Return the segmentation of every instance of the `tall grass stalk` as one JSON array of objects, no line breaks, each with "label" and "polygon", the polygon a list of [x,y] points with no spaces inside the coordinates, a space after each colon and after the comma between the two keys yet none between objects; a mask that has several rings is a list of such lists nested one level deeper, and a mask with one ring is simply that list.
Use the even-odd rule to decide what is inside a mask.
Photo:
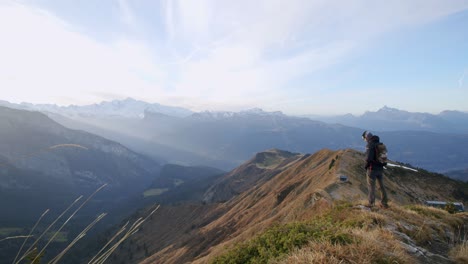
[{"label": "tall grass stalk", "polygon": [[48,263],[56,264],[80,239],[84,237],[89,230],[98,222],[104,217],[108,214],[106,213],[102,213],[79,234],[76,237],[64,250]]},{"label": "tall grass stalk", "polygon": [[100,264],[104,263],[117,248],[129,237],[136,233],[139,230],[135,230],[133,231],[129,230],[124,236],[111,247],[97,258],[91,263],[94,264]]},{"label": "tall grass stalk", "polygon": [[54,234],[49,240],[42,250],[40,251],[36,257],[32,262],[34,263],[37,259],[45,250],[48,246],[55,238],[64,227],[70,220],[93,196],[106,186],[109,184],[106,184],[108,183],[104,184],[100,187],[85,200],[69,217],[62,225]]},{"label": "tall grass stalk", "polygon": [[[50,230],[52,226],[54,226],[57,221],[71,208],[83,197],[82,195],[79,197],[73,202],[57,217],[35,241],[25,252],[20,259],[16,262],[15,262],[17,258],[16,257],[14,263],[18,264],[31,253],[34,247],[46,233]],[[19,251],[18,254],[20,253]]]},{"label": "tall grass stalk", "polygon": [[83,196],[81,195],[73,202],[57,217],[35,241],[26,251],[23,255],[18,261],[19,262],[13,262],[17,264],[31,253],[34,247],[41,239],[55,224],[62,216],[80,200]]},{"label": "tall grass stalk", "polygon": [[462,233],[462,229],[465,230],[466,226],[461,227],[460,225],[458,228],[458,233],[454,233],[452,238],[450,242],[449,242],[452,246],[452,247],[449,252],[449,258],[456,263],[468,263],[468,235],[467,231],[466,231]]},{"label": "tall grass stalk", "polygon": [[15,239],[26,238],[33,237],[33,235],[22,235],[18,236],[6,237],[2,239],[0,239],[0,242],[8,240]]},{"label": "tall grass stalk", "polygon": [[[100,264],[104,263],[117,248],[127,239],[131,236],[138,232],[139,228],[153,213],[159,209],[160,205],[157,205],[144,219],[141,217],[136,220],[125,234],[116,242],[109,248],[105,251],[104,250],[108,245],[109,247],[110,243],[108,243],[100,250],[98,254],[91,259],[88,263],[89,264]],[[118,235],[124,231],[128,223],[125,226],[120,229],[117,233],[111,240],[114,240]]]},{"label": "tall grass stalk", "polygon": [[50,210],[48,209],[46,209],[42,215],[39,218],[36,222],[35,224],[28,235],[25,239],[18,252],[14,259],[13,263],[15,263],[28,239],[28,238],[32,236],[32,234],[42,219]]},{"label": "tall grass stalk", "polygon": [[94,260],[111,244],[122,232],[126,230],[126,226],[130,223],[128,222],[127,222],[108,242],[104,245],[101,249],[88,263],[89,264],[93,263]]}]

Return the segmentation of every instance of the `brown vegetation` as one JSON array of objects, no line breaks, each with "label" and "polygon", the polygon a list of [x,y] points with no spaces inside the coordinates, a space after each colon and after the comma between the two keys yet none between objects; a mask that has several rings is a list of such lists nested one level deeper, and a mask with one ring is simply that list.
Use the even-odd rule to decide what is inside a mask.
[{"label": "brown vegetation", "polygon": [[[257,166],[258,161],[252,160],[235,170],[235,178],[225,178],[225,184],[218,182],[219,188],[229,188],[234,183],[228,181],[247,182],[261,174],[265,176],[260,181],[223,203],[170,206],[163,206],[148,222],[144,232],[137,233],[132,239],[133,247],[146,248],[145,252],[135,250],[132,261],[143,261],[140,263],[208,263],[216,256],[221,256],[226,250],[258,236],[273,226],[296,222],[309,221],[335,209],[334,202],[341,199],[357,205],[367,197],[365,173],[363,166],[363,154],[353,150],[334,151],[325,149],[311,155],[281,159],[281,167],[275,166],[270,154],[261,158],[267,158],[266,166]],[[343,260],[343,256],[355,256],[345,263],[370,263],[384,253],[393,252],[398,263],[410,263],[413,259],[424,260],[417,253],[424,249],[434,255],[431,259],[447,260],[450,240],[454,245],[455,230],[461,230],[467,220],[459,215],[452,215],[441,210],[417,206],[403,207],[407,205],[421,204],[425,200],[455,200],[454,193],[463,193],[466,184],[424,171],[416,172],[398,168],[388,168],[385,172],[385,182],[391,202],[391,209],[387,210],[368,211],[352,207],[333,213],[334,220],[347,227],[342,230],[360,242],[347,245],[332,244],[328,241],[312,240],[304,247],[295,249],[281,261],[292,264],[295,260],[307,262],[311,258],[318,261],[325,256],[333,256],[336,261]],[[123,250],[118,252],[115,261],[128,260],[129,255]],[[349,182],[340,182],[338,176],[347,175]],[[211,189],[212,193],[226,189]],[[462,194],[462,202],[466,201],[466,195]],[[132,247],[128,242],[123,247]]]}]

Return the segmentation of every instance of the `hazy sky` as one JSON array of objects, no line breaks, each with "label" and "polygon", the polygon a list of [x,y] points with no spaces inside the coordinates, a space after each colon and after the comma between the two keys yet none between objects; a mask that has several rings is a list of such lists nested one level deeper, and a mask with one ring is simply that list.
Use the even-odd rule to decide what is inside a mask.
[{"label": "hazy sky", "polygon": [[0,99],[12,102],[55,103],[62,105],[75,104],[79,105],[129,97],[146,101],[189,108],[193,110],[237,110],[258,107],[268,111],[279,110],[289,114],[359,114],[367,110],[376,110],[385,105],[409,111],[437,113],[445,109],[468,111],[468,1],[446,0],[338,1],[322,0],[151,0],[146,1],[106,0],[30,0],[18,1],[0,0]]}]

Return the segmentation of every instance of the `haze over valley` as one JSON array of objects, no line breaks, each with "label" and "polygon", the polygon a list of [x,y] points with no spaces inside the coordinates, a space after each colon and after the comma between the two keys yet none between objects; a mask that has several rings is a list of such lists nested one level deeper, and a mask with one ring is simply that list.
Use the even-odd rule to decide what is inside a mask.
[{"label": "haze over valley", "polygon": [[[295,0],[221,1],[212,0],[110,1],[58,1],[0,0],[0,258],[0,264],[50,264],[259,263],[425,263],[450,264],[467,262],[468,194],[468,47],[468,0],[348,1]],[[366,162],[366,152],[376,136],[363,140],[366,131],[378,136],[388,149],[387,160]],[[378,189],[375,205],[371,200],[368,173],[380,173],[374,168],[384,163],[382,179],[389,201],[382,200]],[[375,154],[384,154],[379,144]]]},{"label": "haze over valley", "polygon": [[[317,121],[310,118],[289,116],[279,112],[266,112],[258,108],[239,112],[198,112],[128,99],[121,101],[103,102],[98,105],[61,107],[50,105],[16,104],[5,102],[0,107],[2,145],[2,176],[1,180],[3,211],[1,222],[7,226],[17,223],[28,226],[47,208],[58,212],[81,194],[90,194],[102,185],[107,184],[83,210],[71,229],[66,232],[70,237],[103,210],[112,214],[94,230],[99,232],[116,224],[139,208],[153,204],[206,204],[211,206],[201,210],[216,210],[210,205],[230,201],[254,187],[259,188],[281,171],[278,164],[287,168],[289,163],[304,159],[317,152],[346,150],[356,154],[364,151],[360,134],[368,127],[354,127],[332,122]],[[394,123],[400,130],[391,129],[373,130],[389,147],[391,161],[427,171],[446,173],[463,181],[467,181],[468,155],[462,150],[468,148],[468,134],[463,132],[467,113],[456,112],[457,119],[443,119],[443,114],[436,116],[384,107],[376,112],[368,112],[355,120],[378,120],[383,123]],[[456,198],[464,200],[465,186],[451,192]],[[410,201],[424,202],[426,194],[411,195]],[[441,121],[458,133],[441,131]],[[84,248],[77,246],[71,256],[79,256]],[[356,178],[365,175],[362,171],[349,174]],[[256,164],[254,169],[250,166],[253,155]],[[52,247],[47,253],[52,254],[56,249]],[[361,167],[356,159],[353,166]],[[438,174],[446,182],[450,179]],[[433,180],[426,179],[426,183],[431,184]],[[25,208],[19,213],[17,207]]]}]

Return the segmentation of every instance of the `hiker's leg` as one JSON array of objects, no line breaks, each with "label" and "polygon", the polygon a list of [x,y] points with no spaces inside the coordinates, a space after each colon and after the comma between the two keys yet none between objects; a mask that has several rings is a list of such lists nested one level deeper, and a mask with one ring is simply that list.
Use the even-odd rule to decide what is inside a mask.
[{"label": "hiker's leg", "polygon": [[367,172],[368,193],[368,199],[369,205],[374,205],[375,201],[375,181],[376,179],[372,172],[372,169],[368,169]]},{"label": "hiker's leg", "polygon": [[388,199],[387,195],[383,182],[383,177],[381,173],[380,175],[375,178],[377,178],[378,186],[381,196],[381,202],[383,205],[387,205],[388,203]]}]

